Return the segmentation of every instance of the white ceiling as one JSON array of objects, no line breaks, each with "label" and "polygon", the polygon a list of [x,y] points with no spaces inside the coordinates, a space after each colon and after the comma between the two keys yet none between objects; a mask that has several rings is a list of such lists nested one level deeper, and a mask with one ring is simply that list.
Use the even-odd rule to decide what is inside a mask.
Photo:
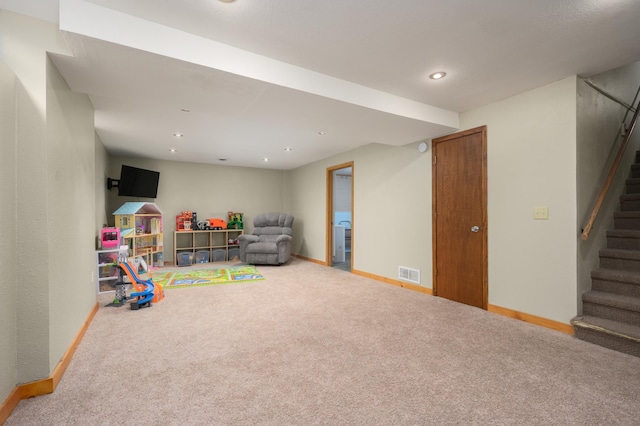
[{"label": "white ceiling", "polygon": [[[111,154],[287,170],[370,143],[381,143],[399,146],[456,131],[458,113],[576,74],[588,76],[640,60],[640,1],[634,0],[447,0],[407,0],[388,2],[369,0],[237,0],[229,5],[216,0],[0,0],[1,8],[61,24],[74,57],[52,54],[52,59],[72,89],[89,95],[95,108],[96,131]],[[448,76],[439,82],[428,79],[429,73],[444,70]],[[172,135],[177,132],[186,135],[180,139]]]}]

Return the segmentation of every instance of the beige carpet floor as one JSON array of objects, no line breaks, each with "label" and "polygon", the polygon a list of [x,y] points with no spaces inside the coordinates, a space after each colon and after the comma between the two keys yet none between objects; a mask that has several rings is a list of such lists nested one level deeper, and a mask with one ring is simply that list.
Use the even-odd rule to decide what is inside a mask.
[{"label": "beige carpet floor", "polygon": [[636,425],[640,423],[640,359],[583,342],[574,337],[477,309],[296,259],[283,267],[257,267],[267,280],[254,282],[166,291],[165,301],[139,311],[105,306],[110,295],[101,295],[100,307],[55,393],[20,402],[6,425],[436,425]]}]

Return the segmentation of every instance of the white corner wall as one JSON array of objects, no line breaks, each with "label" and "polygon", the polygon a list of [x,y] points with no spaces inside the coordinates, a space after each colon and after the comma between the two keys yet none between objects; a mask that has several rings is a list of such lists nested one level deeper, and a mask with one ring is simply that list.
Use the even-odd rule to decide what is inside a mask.
[{"label": "white corner wall", "polygon": [[49,367],[51,371],[56,367],[95,305],[96,286],[94,244],[95,218],[95,153],[94,109],[86,95],[72,92],[52,62],[47,60],[47,120],[47,196],[49,229],[48,246],[50,263],[49,272],[50,352]]},{"label": "white corner wall", "polygon": [[[488,214],[489,304],[566,323],[576,314],[576,199],[576,76],[562,80],[461,114],[461,131],[486,124],[488,139]],[[533,207],[549,207],[549,220],[533,220]]]},{"label": "white corner wall", "polygon": [[47,209],[46,184],[47,179],[46,142],[46,50],[55,50],[60,47],[57,43],[58,31],[54,25],[9,12],[0,9],[0,39],[3,43],[2,50],[2,59],[16,75],[16,136],[17,140],[16,165],[16,207],[19,214],[16,220],[16,227],[20,230],[16,243],[17,290],[16,308],[17,348],[16,379],[19,384],[44,378],[49,375],[49,315],[48,296],[49,265],[47,236],[49,228]]},{"label": "white corner wall", "polygon": [[16,195],[16,168],[15,163],[17,151],[16,135],[15,131],[16,119],[15,105],[16,101],[16,75],[0,60],[0,215],[0,222],[3,228],[0,240],[0,275],[2,281],[0,285],[0,404],[4,401],[14,388],[16,381],[17,345],[17,312],[16,308],[17,296],[16,241],[16,222],[17,218]]},{"label": "white corner wall", "polygon": [[98,135],[95,133],[95,178],[94,182],[95,204],[96,213],[95,220],[95,248],[99,247],[99,231],[109,223],[109,218],[112,212],[107,210],[106,197],[107,199],[107,190],[105,182],[107,182],[110,157]]},{"label": "white corner wall", "polygon": [[[15,151],[10,160],[14,162],[15,220],[2,223],[15,228],[16,236],[13,254],[16,282],[13,313],[15,319],[7,321],[14,327],[15,345],[9,340],[6,347],[15,354],[13,370],[14,378],[11,383],[2,383],[1,392],[16,385],[48,378],[81,328],[95,302],[95,292],[90,275],[94,265],[91,241],[94,237],[94,204],[93,111],[86,97],[72,93],[48,60],[48,52],[69,53],[56,25],[0,9],[0,60],[15,76]],[[0,346],[5,350],[4,336]],[[5,368],[4,356],[0,365]]]}]

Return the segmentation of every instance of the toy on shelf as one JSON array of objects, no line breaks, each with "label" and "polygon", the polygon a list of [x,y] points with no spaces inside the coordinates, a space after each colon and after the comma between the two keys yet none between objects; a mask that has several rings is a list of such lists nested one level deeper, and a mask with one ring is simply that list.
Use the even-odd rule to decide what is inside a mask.
[{"label": "toy on shelf", "polygon": [[199,223],[197,217],[197,212],[191,212],[192,214],[191,226],[192,230],[200,230],[199,225]]},{"label": "toy on shelf", "polygon": [[227,229],[227,222],[224,220],[220,218],[210,218],[209,220],[208,218],[210,229],[215,230],[222,230]]},{"label": "toy on shelf", "polygon": [[180,215],[176,215],[176,230],[179,231],[191,230],[191,228],[193,221],[193,212],[189,211],[182,211]]},{"label": "toy on shelf", "polygon": [[199,221],[196,212],[184,211],[181,214],[176,216],[176,231],[208,230],[243,229],[243,220],[242,222],[243,213],[238,213],[228,212],[229,222],[221,218],[210,218]]},{"label": "toy on shelf", "polygon": [[205,230],[203,221],[198,221],[197,212],[186,211],[182,211],[180,215],[176,215],[176,231]]},{"label": "toy on shelf", "polygon": [[101,230],[101,246],[103,250],[119,248],[120,244],[120,229],[112,227],[106,227]]},{"label": "toy on shelf", "polygon": [[243,229],[243,213],[235,213],[230,211],[229,213],[228,211],[228,217],[229,221],[227,225],[227,229]]}]

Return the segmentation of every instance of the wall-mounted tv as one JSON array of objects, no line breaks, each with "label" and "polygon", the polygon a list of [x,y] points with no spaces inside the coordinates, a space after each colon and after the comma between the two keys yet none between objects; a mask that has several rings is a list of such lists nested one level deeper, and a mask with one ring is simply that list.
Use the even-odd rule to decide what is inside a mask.
[{"label": "wall-mounted tv", "polygon": [[118,185],[118,196],[127,196],[147,198],[156,198],[157,194],[159,178],[160,173],[155,171],[147,170],[129,166],[123,164],[121,168],[121,173]]}]

